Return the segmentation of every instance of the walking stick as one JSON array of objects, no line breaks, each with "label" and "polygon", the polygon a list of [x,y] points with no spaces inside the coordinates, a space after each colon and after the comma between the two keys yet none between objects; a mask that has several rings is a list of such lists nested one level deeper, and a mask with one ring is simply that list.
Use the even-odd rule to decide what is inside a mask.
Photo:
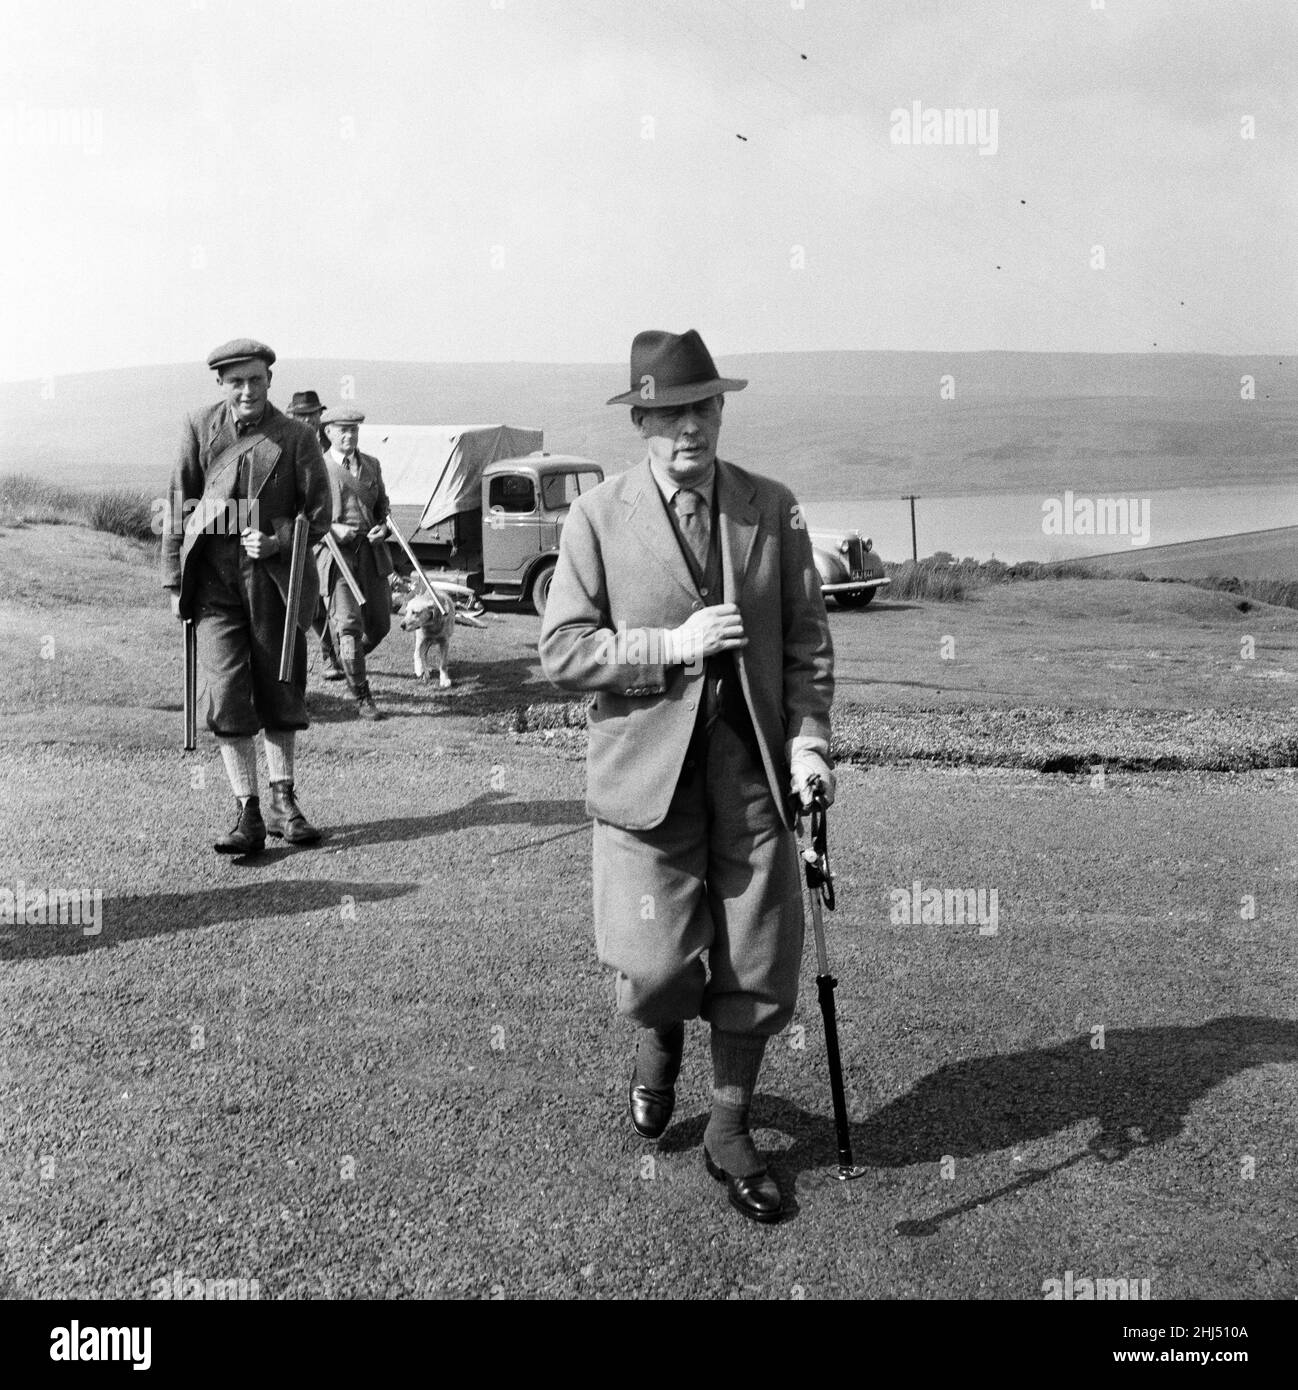
[{"label": "walking stick", "polygon": [[[811,846],[801,851],[811,906],[818,965],[816,980],[820,1006],[823,1017],[837,1139],[838,1161],[837,1180],[846,1181],[863,1176],[867,1170],[854,1164],[847,1113],[837,1029],[834,989],[837,981],[829,972],[822,909],[835,910],[835,898],[832,875],[828,864],[826,806],[823,790],[818,779],[812,782],[814,794],[810,812]],[[799,835],[805,810],[800,805],[797,815]]]},{"label": "walking stick", "polygon": [[183,624],[184,636],[184,752],[196,750],[197,730],[197,652],[196,627],[193,619],[186,619]]},{"label": "walking stick", "polygon": [[297,637],[305,568],[308,561],[308,523],[305,515],[299,514],[296,518],[292,535],[290,567],[286,600],[286,615],[278,677],[280,682],[289,683],[293,680]]}]

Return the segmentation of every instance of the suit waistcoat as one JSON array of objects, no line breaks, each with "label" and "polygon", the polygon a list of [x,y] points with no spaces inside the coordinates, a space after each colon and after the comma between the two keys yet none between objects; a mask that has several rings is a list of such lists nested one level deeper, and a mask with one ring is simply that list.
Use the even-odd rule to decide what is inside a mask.
[{"label": "suit waistcoat", "polygon": [[[721,719],[747,744],[755,746],[756,740],[751,720],[738,678],[733,652],[726,651],[706,658],[704,673],[704,689],[693,737],[694,742],[705,738],[717,719]],[[682,552],[701,597],[710,606],[726,602],[720,545],[717,488],[714,482],[710,509],[709,543],[706,566],[701,570],[693,550],[683,533],[674,503],[662,498]]]},{"label": "suit waistcoat", "polygon": [[367,530],[374,526],[376,521],[373,511],[374,498],[372,489],[365,484],[362,472],[355,475],[344,465],[336,465],[331,454],[326,460],[337,485],[338,511],[335,521]]}]

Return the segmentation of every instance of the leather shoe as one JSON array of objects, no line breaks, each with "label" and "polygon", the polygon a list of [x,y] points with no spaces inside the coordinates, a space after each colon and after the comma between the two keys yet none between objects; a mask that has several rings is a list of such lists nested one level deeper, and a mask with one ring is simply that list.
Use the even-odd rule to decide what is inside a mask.
[{"label": "leather shoe", "polygon": [[256,854],[264,849],[267,832],[267,828],[261,814],[258,796],[251,796],[245,802],[237,802],[238,810],[236,822],[230,831],[214,843],[216,853],[235,855]]},{"label": "leather shoe", "polygon": [[713,1178],[727,1183],[729,1203],[746,1217],[762,1223],[777,1222],[783,1214],[783,1203],[779,1188],[767,1170],[743,1177],[733,1177],[715,1163],[705,1146],[703,1152],[707,1169]]},{"label": "leather shoe", "polygon": [[656,1089],[637,1084],[633,1075],[629,1092],[629,1106],[631,1121],[635,1132],[642,1138],[655,1141],[664,1133],[671,1119],[675,1103],[675,1087]]},{"label": "leather shoe", "polygon": [[345,679],[345,673],[342,667],[335,661],[326,659],[323,664],[322,676],[325,681],[340,681]]},{"label": "leather shoe", "polygon": [[265,830],[269,835],[279,838],[290,844],[310,844],[320,840],[321,832],[308,821],[296,803],[293,783],[287,781],[271,783],[271,803],[265,818]]}]

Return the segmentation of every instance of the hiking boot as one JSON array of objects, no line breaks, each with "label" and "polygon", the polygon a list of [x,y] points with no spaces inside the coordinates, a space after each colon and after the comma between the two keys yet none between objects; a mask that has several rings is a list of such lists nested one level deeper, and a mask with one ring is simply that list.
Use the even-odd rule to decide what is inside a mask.
[{"label": "hiking boot", "polygon": [[267,832],[267,827],[260,810],[259,797],[251,796],[244,802],[237,802],[237,818],[235,824],[227,834],[216,841],[213,847],[217,853],[233,855],[256,854],[264,849]]},{"label": "hiking boot", "polygon": [[372,722],[384,720],[385,716],[376,706],[371,693],[368,681],[357,691],[358,709],[358,715],[361,719]]},{"label": "hiking boot", "polygon": [[271,803],[265,818],[265,830],[269,835],[282,839],[289,844],[308,844],[317,842],[321,837],[321,832],[307,821],[296,802],[293,783],[289,781],[271,782]]}]

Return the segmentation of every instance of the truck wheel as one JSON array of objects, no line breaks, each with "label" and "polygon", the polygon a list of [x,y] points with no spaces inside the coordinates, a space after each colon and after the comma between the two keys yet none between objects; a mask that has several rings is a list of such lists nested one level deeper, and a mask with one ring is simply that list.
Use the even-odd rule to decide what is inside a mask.
[{"label": "truck wheel", "polygon": [[543,617],[554,574],[555,568],[554,564],[548,564],[538,571],[531,582],[530,593],[531,603],[537,615]]},{"label": "truck wheel", "polygon": [[875,588],[862,591],[840,593],[834,596],[837,605],[842,608],[863,608],[871,602],[877,591]]}]

